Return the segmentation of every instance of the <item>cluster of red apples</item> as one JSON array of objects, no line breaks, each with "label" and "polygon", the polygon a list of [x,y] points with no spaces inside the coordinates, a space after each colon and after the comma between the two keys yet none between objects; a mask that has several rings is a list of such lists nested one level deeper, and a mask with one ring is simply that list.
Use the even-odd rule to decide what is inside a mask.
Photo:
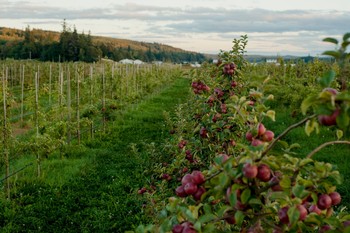
[{"label": "cluster of red apples", "polygon": [[261,145],[265,142],[271,142],[274,138],[274,132],[270,131],[272,130],[267,130],[265,126],[261,123],[259,123],[258,126],[257,130],[254,134],[252,131],[247,132],[246,135],[246,139],[251,142],[252,147],[253,146],[257,146]]}]

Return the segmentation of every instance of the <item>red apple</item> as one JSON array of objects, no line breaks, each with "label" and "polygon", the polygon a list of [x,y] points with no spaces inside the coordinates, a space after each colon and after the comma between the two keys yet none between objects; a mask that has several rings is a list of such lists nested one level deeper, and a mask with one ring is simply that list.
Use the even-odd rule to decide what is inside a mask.
[{"label": "red apple", "polygon": [[246,139],[251,142],[253,140],[253,136],[251,132],[247,132],[246,135]]},{"label": "red apple", "polygon": [[266,130],[265,126],[261,123],[259,123],[258,128],[258,136],[261,136],[265,134]]},{"label": "red apple", "polygon": [[262,145],[263,143],[261,140],[257,139],[253,139],[251,143],[251,145],[255,147],[258,146]]},{"label": "red apple", "polygon": [[182,233],[184,226],[183,226],[179,224],[175,225],[174,225],[172,229],[172,233]]},{"label": "red apple", "polygon": [[323,194],[319,196],[318,199],[317,205],[319,209],[324,210],[330,208],[332,204],[332,200],[330,196],[326,194]]},{"label": "red apple", "polygon": [[184,185],[180,185],[182,186],[177,187],[175,191],[177,196],[180,197],[187,197],[188,196],[184,189]]},{"label": "red apple", "polygon": [[305,206],[301,205],[298,205],[297,208],[300,214],[299,219],[299,220],[303,221],[306,217],[308,213],[307,208],[306,210]]},{"label": "red apple", "polygon": [[138,190],[138,194],[142,194],[146,192],[148,190],[144,187],[142,187],[142,188]]},{"label": "red apple", "polygon": [[287,214],[289,207],[286,206],[286,207],[281,208],[278,212],[278,216],[281,222],[285,224],[288,224],[289,222],[288,214]]},{"label": "red apple", "polygon": [[343,226],[346,228],[350,226],[350,220],[345,221],[343,222]]},{"label": "red apple", "polygon": [[195,184],[199,185],[204,183],[205,182],[205,178],[201,171],[195,170],[194,170],[191,175],[192,175],[192,179]]},{"label": "red apple", "polygon": [[333,192],[329,194],[330,197],[332,201],[332,205],[338,205],[341,201],[341,195],[337,192]]},{"label": "red apple", "polygon": [[271,177],[271,172],[269,166],[265,164],[262,164],[258,166],[258,171],[257,178],[262,181],[265,182],[269,181]]},{"label": "red apple", "polygon": [[206,192],[205,188],[202,186],[201,185],[193,195],[193,198],[197,201],[201,200],[202,195]]},{"label": "red apple", "polygon": [[268,142],[272,141],[274,137],[274,133],[272,131],[268,130],[265,130],[267,131],[263,134],[262,139],[263,141]]},{"label": "red apple", "polygon": [[321,125],[328,126],[336,125],[336,119],[340,113],[340,109],[336,109],[331,115],[320,115],[318,116],[318,120]]},{"label": "red apple", "polygon": [[335,96],[336,94],[337,96],[338,92],[336,89],[327,87],[328,88],[324,88],[323,91],[326,91]]},{"label": "red apple", "polygon": [[191,174],[187,174],[182,178],[181,182],[184,186],[185,185],[188,183],[193,183],[193,179]]},{"label": "red apple", "polygon": [[237,223],[236,222],[234,216],[227,216],[229,217],[225,217],[225,221],[230,224],[232,225]]},{"label": "red apple", "polygon": [[248,178],[255,178],[257,176],[258,172],[258,167],[255,165],[249,164],[251,163],[246,163],[243,167],[243,175]]},{"label": "red apple", "polygon": [[200,130],[200,136],[203,138],[207,138],[208,136],[207,135],[207,131],[205,127],[202,127]]},{"label": "red apple", "polygon": [[318,205],[311,205],[309,208],[309,212],[312,213],[317,213],[315,214],[319,215],[323,212],[316,206]]},{"label": "red apple", "polygon": [[184,186],[184,190],[188,195],[192,195],[197,192],[198,188],[199,187],[195,184],[191,182],[189,183],[188,183]]}]

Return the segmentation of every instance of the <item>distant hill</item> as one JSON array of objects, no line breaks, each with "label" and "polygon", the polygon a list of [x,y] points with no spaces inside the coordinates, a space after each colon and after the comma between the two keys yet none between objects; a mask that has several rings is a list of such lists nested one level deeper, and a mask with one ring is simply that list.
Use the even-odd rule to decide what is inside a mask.
[{"label": "distant hill", "polygon": [[[159,60],[177,62],[183,61],[190,62],[201,62],[208,59],[205,55],[198,53],[177,48],[167,45],[159,43],[140,42],[131,40],[114,38],[98,36],[94,36],[89,34],[78,34],[91,38],[92,45],[99,49],[102,57],[107,57],[114,60],[126,58],[146,60]],[[5,27],[0,27],[0,46],[5,44],[13,46],[25,42],[26,38],[26,33],[30,33],[30,38],[31,42],[41,46],[45,46],[60,43],[61,32],[50,31],[38,29],[29,29],[23,30]],[[15,54],[10,54],[10,57],[14,57]],[[69,31],[69,33],[74,33],[74,31]],[[4,59],[4,54],[1,55]]]}]

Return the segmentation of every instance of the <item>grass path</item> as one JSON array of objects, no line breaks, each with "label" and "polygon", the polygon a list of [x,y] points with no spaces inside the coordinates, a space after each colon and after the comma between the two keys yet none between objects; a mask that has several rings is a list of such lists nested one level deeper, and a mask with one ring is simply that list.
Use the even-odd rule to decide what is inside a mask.
[{"label": "grass path", "polygon": [[168,130],[165,126],[163,111],[173,112],[178,104],[185,101],[188,95],[189,80],[180,77],[169,87],[165,89],[158,94],[125,112],[114,122],[105,136],[90,143],[88,149],[84,148],[82,155],[87,157],[88,162],[81,166],[77,174],[68,181],[59,186],[54,184],[39,180],[22,184],[17,188],[15,201],[9,202],[0,202],[0,209],[4,211],[0,212],[0,232],[123,232],[148,220],[142,214],[140,208],[142,204],[135,193],[140,186],[145,183],[142,173],[149,162],[147,154],[143,153],[137,157],[131,150],[130,144],[161,143],[168,134]]}]

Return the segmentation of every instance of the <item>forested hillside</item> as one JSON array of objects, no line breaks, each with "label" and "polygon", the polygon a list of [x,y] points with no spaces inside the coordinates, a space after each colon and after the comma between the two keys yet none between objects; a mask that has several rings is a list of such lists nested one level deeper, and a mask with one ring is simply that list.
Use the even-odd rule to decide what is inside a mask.
[{"label": "forested hillside", "polygon": [[64,21],[62,32],[58,32],[46,31],[38,29],[31,29],[29,26],[24,30],[15,29],[0,27],[0,59],[12,58],[17,59],[37,59],[43,61],[80,61],[91,62],[96,61],[101,58],[106,58],[118,61],[125,58],[132,59],[139,59],[147,62],[156,61],[177,62],[175,63],[186,62],[202,62],[207,59],[203,54],[187,51],[169,46],[164,44],[140,42],[129,40],[112,38],[97,36],[93,36],[89,33],[78,33],[75,27],[72,30]]}]

